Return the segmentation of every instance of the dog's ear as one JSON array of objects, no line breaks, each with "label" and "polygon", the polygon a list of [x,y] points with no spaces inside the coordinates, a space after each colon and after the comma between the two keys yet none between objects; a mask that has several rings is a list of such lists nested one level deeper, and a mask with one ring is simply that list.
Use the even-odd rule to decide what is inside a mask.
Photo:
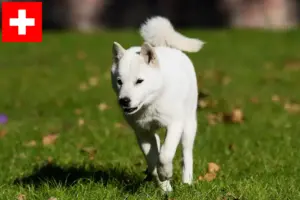
[{"label": "dog's ear", "polygon": [[147,64],[154,66],[158,66],[158,62],[156,54],[153,47],[148,43],[146,42],[142,45],[140,54],[144,59]]},{"label": "dog's ear", "polygon": [[115,42],[114,41],[112,48],[113,61],[116,63],[120,61],[119,60],[123,57],[125,50],[119,43]]}]

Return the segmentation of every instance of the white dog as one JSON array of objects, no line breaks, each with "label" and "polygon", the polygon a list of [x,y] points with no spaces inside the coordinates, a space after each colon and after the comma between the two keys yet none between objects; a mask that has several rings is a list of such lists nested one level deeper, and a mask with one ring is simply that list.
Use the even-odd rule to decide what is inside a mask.
[{"label": "white dog", "polygon": [[[168,19],[156,16],[149,19],[141,26],[140,32],[145,42],[141,47],[132,47],[126,50],[115,41],[113,45],[113,63],[111,72],[112,78],[112,83],[114,90],[118,96],[119,103],[124,113],[126,120],[134,130],[140,147],[144,154],[148,165],[148,173],[155,177],[162,189],[166,192],[172,191],[170,180],[172,176],[173,168],[172,162],[178,145],[180,140],[183,148],[183,170],[182,179],[184,183],[191,184],[193,177],[193,147],[197,126],[197,99],[198,93],[196,76],[194,67],[191,61],[182,51],[193,52],[198,52],[204,44],[200,40],[188,38],[175,31],[172,25]],[[165,140],[160,148],[160,138],[155,132],[161,127],[167,128],[167,132]]]}]

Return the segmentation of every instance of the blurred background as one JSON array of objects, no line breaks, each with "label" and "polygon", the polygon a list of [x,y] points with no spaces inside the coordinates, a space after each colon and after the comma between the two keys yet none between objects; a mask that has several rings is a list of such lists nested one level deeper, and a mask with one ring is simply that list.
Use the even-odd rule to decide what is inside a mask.
[{"label": "blurred background", "polygon": [[169,18],[175,26],[182,28],[217,28],[228,27],[251,28],[283,29],[296,27],[300,20],[300,0],[43,0],[44,29],[72,29],[87,32],[97,29],[112,28],[136,27],[148,17],[154,15],[161,15]]}]

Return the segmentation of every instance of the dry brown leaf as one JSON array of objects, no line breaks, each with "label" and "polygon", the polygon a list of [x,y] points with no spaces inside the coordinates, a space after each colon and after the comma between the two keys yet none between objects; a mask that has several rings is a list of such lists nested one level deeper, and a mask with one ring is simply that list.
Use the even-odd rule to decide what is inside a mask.
[{"label": "dry brown leaf", "polygon": [[103,102],[98,105],[98,109],[101,111],[104,111],[110,108],[109,105]]},{"label": "dry brown leaf", "polygon": [[74,112],[77,116],[78,115],[82,114],[82,110],[78,108],[74,110]]},{"label": "dry brown leaf", "polygon": [[208,164],[208,172],[211,173],[215,173],[219,171],[220,170],[220,166],[215,163],[211,162],[209,163]]},{"label": "dry brown leaf", "polygon": [[277,102],[276,103],[281,101],[279,96],[275,94],[271,96],[273,97],[271,98],[273,102]]},{"label": "dry brown leaf", "polygon": [[118,122],[116,122],[114,126],[116,127],[114,128],[125,128],[127,126],[125,124]]},{"label": "dry brown leaf", "polygon": [[78,124],[79,126],[83,126],[85,124],[85,120],[83,118],[79,118],[78,120]]},{"label": "dry brown leaf", "polygon": [[198,179],[198,180],[202,181],[206,180],[204,181],[211,181],[215,179],[216,177],[216,173],[207,173],[203,176],[199,176]]},{"label": "dry brown leaf", "polygon": [[55,197],[51,197],[47,200],[59,200]]},{"label": "dry brown leaf", "polygon": [[96,77],[90,77],[88,81],[90,86],[97,86],[99,81],[100,80]]},{"label": "dry brown leaf", "polygon": [[208,164],[208,171],[204,176],[200,176],[199,175],[198,180],[203,181],[211,181],[215,179],[217,175],[217,173],[220,169],[220,166],[215,163],[211,162],[209,163]]},{"label": "dry brown leaf", "polygon": [[93,147],[85,147],[81,149],[82,151],[88,153],[89,154],[89,158],[90,160],[94,160],[95,154],[97,153],[97,149]]},{"label": "dry brown leaf", "polygon": [[29,141],[23,144],[26,146],[29,147],[33,147],[37,145],[37,142],[34,140],[30,140],[32,141]]},{"label": "dry brown leaf", "polygon": [[7,133],[7,131],[5,130],[0,130],[0,138],[4,137]]},{"label": "dry brown leaf", "polygon": [[243,118],[244,118],[242,110],[239,108],[235,108],[234,110],[233,108],[232,115],[232,121],[235,123],[239,123],[243,122]]},{"label": "dry brown leaf", "polygon": [[44,146],[50,145],[55,143],[58,137],[58,134],[51,134],[44,136],[42,141]]},{"label": "dry brown leaf", "polygon": [[300,71],[300,59],[291,59],[293,60],[289,60],[285,63],[284,68],[289,71]]},{"label": "dry brown leaf", "polygon": [[87,83],[83,83],[85,82],[81,83],[80,82],[79,89],[79,90],[84,91],[85,91],[89,88],[88,87]]},{"label": "dry brown leaf", "polygon": [[198,102],[198,106],[203,109],[206,108],[213,108],[219,103],[215,100],[203,99],[200,99]]},{"label": "dry brown leaf", "polygon": [[77,58],[80,60],[84,60],[87,56],[87,54],[83,51],[78,51],[77,54]]},{"label": "dry brown leaf", "polygon": [[229,123],[242,123],[244,120],[244,116],[242,110],[239,108],[234,108],[231,113],[224,113],[223,116],[223,121]]},{"label": "dry brown leaf", "polygon": [[26,200],[26,196],[23,194],[18,194],[17,199],[20,200]]},{"label": "dry brown leaf", "polygon": [[208,101],[203,99],[202,99],[198,101],[198,104],[200,108],[204,108],[208,107]]},{"label": "dry brown leaf", "polygon": [[259,101],[258,97],[251,97],[250,100],[250,102],[254,104],[258,104],[259,102]]},{"label": "dry brown leaf", "polygon": [[207,116],[208,123],[209,125],[213,125],[217,124],[218,119],[217,121],[217,115],[215,114],[209,113]]},{"label": "dry brown leaf", "polygon": [[221,80],[223,85],[227,85],[231,82],[231,78],[229,76],[225,76],[221,79],[223,80]]},{"label": "dry brown leaf", "polygon": [[235,151],[236,149],[236,145],[234,144],[229,144],[228,149],[231,151]]},{"label": "dry brown leaf", "polygon": [[223,118],[223,113],[209,113],[207,116],[208,124],[213,125],[217,124],[218,123],[222,122]]},{"label": "dry brown leaf", "polygon": [[300,111],[300,104],[287,102],[284,104],[284,108],[287,112],[292,113],[299,113]]},{"label": "dry brown leaf", "polygon": [[52,163],[53,163],[53,157],[49,156],[47,159],[47,160],[49,164]]}]

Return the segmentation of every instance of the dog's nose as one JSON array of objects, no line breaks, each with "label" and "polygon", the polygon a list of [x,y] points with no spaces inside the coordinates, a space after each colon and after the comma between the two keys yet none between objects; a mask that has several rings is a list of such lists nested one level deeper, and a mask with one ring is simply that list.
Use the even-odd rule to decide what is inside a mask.
[{"label": "dog's nose", "polygon": [[128,107],[130,103],[131,100],[127,97],[122,97],[124,98],[120,98],[119,101],[120,105],[124,107]]}]

